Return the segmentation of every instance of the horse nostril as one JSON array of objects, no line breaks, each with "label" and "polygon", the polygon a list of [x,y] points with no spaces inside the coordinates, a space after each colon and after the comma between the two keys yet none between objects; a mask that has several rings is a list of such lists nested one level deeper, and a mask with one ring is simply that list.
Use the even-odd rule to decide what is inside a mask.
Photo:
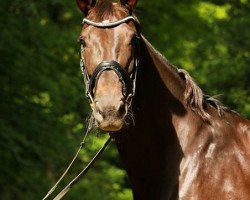
[{"label": "horse nostril", "polygon": [[103,109],[99,102],[100,101],[95,100],[94,103],[94,109],[96,113],[98,113],[102,118],[106,117],[104,115]]},{"label": "horse nostril", "polygon": [[125,113],[125,105],[124,101],[120,101],[120,104],[118,108],[118,113],[121,115]]},{"label": "horse nostril", "polygon": [[125,101],[122,99],[118,102],[115,104],[115,101],[111,102],[112,101],[105,101],[105,99],[101,101],[100,102],[97,98],[95,101],[94,99],[94,111],[96,115],[100,117],[100,119],[104,119],[119,118],[123,116],[126,112],[126,110]]}]

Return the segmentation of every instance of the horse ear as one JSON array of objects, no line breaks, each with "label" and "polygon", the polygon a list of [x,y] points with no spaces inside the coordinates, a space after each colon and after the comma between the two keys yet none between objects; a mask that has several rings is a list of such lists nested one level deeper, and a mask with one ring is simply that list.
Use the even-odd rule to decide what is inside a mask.
[{"label": "horse ear", "polygon": [[120,0],[121,4],[129,7],[130,10],[133,10],[135,7],[138,1],[139,0]]},{"label": "horse ear", "polygon": [[78,6],[81,11],[86,15],[87,15],[88,11],[93,7],[95,6],[96,2],[96,0],[76,0]]}]

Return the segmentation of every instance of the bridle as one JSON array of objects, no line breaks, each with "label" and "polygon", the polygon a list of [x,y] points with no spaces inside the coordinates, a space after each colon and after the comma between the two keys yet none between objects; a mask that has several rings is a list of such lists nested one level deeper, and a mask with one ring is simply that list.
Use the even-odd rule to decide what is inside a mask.
[{"label": "bridle", "polygon": [[[136,88],[136,83],[138,68],[140,64],[139,51],[139,43],[140,37],[137,37],[134,45],[135,51],[135,56],[134,54],[135,61],[135,65],[133,70],[130,75],[118,62],[113,60],[109,61],[102,61],[96,68],[91,77],[88,75],[85,65],[83,54],[84,49],[81,44],[81,56],[80,65],[83,75],[85,83],[86,91],[86,95],[90,100],[93,104],[94,89],[99,78],[102,73],[107,70],[113,70],[118,76],[122,84],[122,91],[123,95],[129,103],[129,106],[135,94]],[[109,138],[100,150],[96,154],[93,158],[83,170],[52,200],[59,200],[76,184],[80,181],[99,157],[112,140],[111,135]],[[83,20],[82,24],[86,24],[101,28],[110,28],[118,26],[129,21],[133,21],[135,23],[138,33],[139,22],[133,16],[129,16],[125,18],[114,22],[109,22],[111,23],[105,21],[101,23],[97,23],[85,18]],[[87,127],[85,136],[76,154],[71,162],[65,171],[56,183],[48,192],[42,200],[45,200],[54,192],[58,185],[65,176],[75,161],[85,141],[86,137],[92,128],[92,122],[88,121],[88,125]]]},{"label": "bridle", "polygon": [[[103,61],[97,65],[96,69],[90,77],[86,69],[84,56],[83,58],[84,48],[81,44],[81,53],[80,66],[84,79],[86,96],[90,101],[93,106],[94,102],[93,98],[94,94],[94,90],[99,78],[104,71],[111,70],[115,72],[119,78],[122,84],[122,93],[126,101],[130,106],[132,100],[135,95],[136,87],[137,74],[140,63],[139,46],[140,36],[135,38],[133,45],[134,47],[134,54],[135,64],[133,70],[130,74],[117,62],[114,60],[107,61]],[[86,18],[83,19],[82,24],[87,24],[99,28],[113,28],[130,21],[133,21],[136,27],[138,34],[140,34],[139,27],[139,23],[137,19],[133,16],[129,16],[115,22],[104,21],[100,23],[95,22],[90,20]]]}]

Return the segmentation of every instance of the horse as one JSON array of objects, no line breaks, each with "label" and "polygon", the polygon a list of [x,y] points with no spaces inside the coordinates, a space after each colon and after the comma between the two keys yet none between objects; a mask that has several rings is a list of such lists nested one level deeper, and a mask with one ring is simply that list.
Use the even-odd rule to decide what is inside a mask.
[{"label": "horse", "polygon": [[184,200],[190,199],[195,200],[250,200],[250,121],[242,117],[237,113],[222,105],[214,98],[204,95],[202,91],[192,78],[187,71],[178,68],[173,65],[153,47],[141,33],[140,24],[133,12],[138,0],[121,0],[117,2],[112,2],[108,0],[77,0],[77,5],[85,15],[80,36],[82,68],[86,86],[86,94],[90,101],[96,126],[100,129],[109,133],[114,139],[121,159],[126,169],[130,182],[135,200],[173,200],[177,199]]}]

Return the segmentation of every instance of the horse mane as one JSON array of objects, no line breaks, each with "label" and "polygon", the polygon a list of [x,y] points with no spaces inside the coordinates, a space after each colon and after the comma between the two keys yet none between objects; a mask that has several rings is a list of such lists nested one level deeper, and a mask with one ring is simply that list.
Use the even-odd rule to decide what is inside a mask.
[{"label": "horse mane", "polygon": [[209,121],[210,117],[210,114],[205,110],[207,110],[207,106],[210,105],[217,109],[219,116],[221,116],[226,112],[231,112],[229,111],[236,113],[236,112],[231,110],[227,107],[222,105],[220,101],[214,97],[207,95],[205,95],[201,89],[196,83],[193,79],[188,72],[182,69],[178,69],[177,67],[173,66],[172,65],[172,69],[174,67],[179,75],[185,82],[186,86],[184,94],[184,102],[186,106],[190,108],[197,114],[205,121]]},{"label": "horse mane", "polygon": [[171,70],[172,69],[179,75],[181,79],[185,81],[186,89],[185,87],[184,98],[184,104],[192,110],[205,121],[209,122],[210,120],[210,115],[207,111],[208,104],[209,105],[213,107],[217,110],[219,116],[222,117],[225,113],[226,112],[231,112],[237,114],[239,114],[238,113],[225,106],[215,97],[204,94],[202,90],[193,79],[187,71],[183,69],[179,69],[179,68],[171,64],[166,58],[162,56],[166,61],[168,66],[171,66]]},{"label": "horse mane", "polygon": [[172,64],[158,51],[149,43],[145,37],[143,37],[143,39],[146,43],[159,57],[173,72],[178,74],[181,79],[185,82],[185,86],[186,86],[184,94],[184,105],[192,110],[205,121],[209,122],[211,117],[209,113],[207,112],[207,108],[209,105],[214,107],[217,111],[220,117],[221,115],[222,117],[225,112],[232,112],[236,114],[238,114],[238,113],[232,110],[227,107],[222,105],[220,101],[214,97],[210,96],[204,94],[202,90],[196,83],[187,71],[183,69],[179,69],[179,68]]}]

